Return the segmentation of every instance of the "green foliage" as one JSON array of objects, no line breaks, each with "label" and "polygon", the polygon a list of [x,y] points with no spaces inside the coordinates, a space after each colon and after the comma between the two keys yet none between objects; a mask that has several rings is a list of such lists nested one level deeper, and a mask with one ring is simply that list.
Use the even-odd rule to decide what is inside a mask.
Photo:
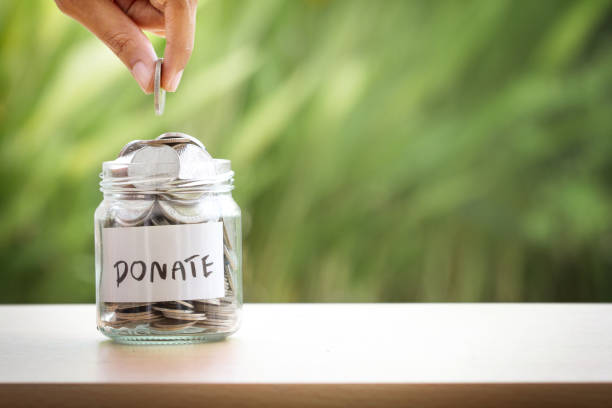
[{"label": "green foliage", "polygon": [[[125,68],[100,42],[48,2],[1,2],[0,8],[0,302],[88,302],[94,299],[93,244],[93,211],[102,198],[97,185],[101,161],[113,159],[122,145],[133,139],[152,138],[165,131],[183,131],[201,139],[214,156],[230,158],[237,174],[235,196],[244,213],[245,249],[245,297],[247,301],[609,301],[612,296],[612,37],[609,1],[273,1],[202,1],[199,8],[196,48],[177,94],[168,94],[165,116],[154,118],[152,97],[144,96]],[[164,41],[154,40],[161,52]]]}]

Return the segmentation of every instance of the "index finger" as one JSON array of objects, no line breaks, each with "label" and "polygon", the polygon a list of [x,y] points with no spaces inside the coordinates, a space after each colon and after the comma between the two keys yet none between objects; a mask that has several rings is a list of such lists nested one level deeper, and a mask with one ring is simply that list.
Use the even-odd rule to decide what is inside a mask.
[{"label": "index finger", "polygon": [[85,2],[74,0],[55,0],[61,11],[77,20],[105,43],[121,60],[129,69],[145,93],[151,93],[153,89],[153,82],[154,62],[157,58],[152,45],[145,35],[134,23],[115,3],[103,0]]},{"label": "index finger", "polygon": [[174,92],[178,86],[184,69],[191,55],[193,49],[195,28],[196,10],[197,0],[166,0],[164,9],[165,23],[166,44],[162,74],[162,85],[167,91]]}]

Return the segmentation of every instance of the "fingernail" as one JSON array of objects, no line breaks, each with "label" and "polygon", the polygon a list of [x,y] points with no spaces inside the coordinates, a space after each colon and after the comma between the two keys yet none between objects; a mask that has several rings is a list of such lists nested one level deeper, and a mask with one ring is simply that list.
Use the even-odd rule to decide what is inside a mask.
[{"label": "fingernail", "polygon": [[133,76],[139,84],[142,90],[147,94],[152,93],[147,91],[152,79],[153,75],[153,67],[147,67],[142,61],[138,61],[138,62],[134,64],[131,71]]},{"label": "fingernail", "polygon": [[183,72],[183,70],[180,70],[175,76],[168,91],[171,92],[175,92],[177,89],[181,80]]}]

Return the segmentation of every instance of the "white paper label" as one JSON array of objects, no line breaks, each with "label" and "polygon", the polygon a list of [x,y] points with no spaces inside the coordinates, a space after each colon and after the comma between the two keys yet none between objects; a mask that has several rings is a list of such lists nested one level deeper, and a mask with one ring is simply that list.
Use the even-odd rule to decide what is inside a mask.
[{"label": "white paper label", "polygon": [[218,298],[224,296],[223,234],[221,221],[198,224],[116,228],[104,228],[102,232],[102,243],[103,261],[100,294],[103,302],[145,302]]}]

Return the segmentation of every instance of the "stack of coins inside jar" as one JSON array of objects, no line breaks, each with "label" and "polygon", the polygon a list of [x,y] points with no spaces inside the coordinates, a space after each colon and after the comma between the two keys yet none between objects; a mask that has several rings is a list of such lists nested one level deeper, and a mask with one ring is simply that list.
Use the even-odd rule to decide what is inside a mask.
[{"label": "stack of coins inside jar", "polygon": [[[183,340],[204,341],[222,338],[238,329],[242,302],[240,209],[231,197],[233,174],[228,160],[213,159],[198,139],[180,133],[166,133],[153,140],[139,140],[128,143],[120,152],[116,160],[104,163],[101,186],[106,198],[96,212],[96,256],[98,312],[98,327],[105,334],[118,341],[169,340],[179,337]],[[208,227],[219,233],[213,235],[205,230],[194,231],[193,227]],[[205,255],[207,244],[218,257]],[[113,250],[116,256],[107,260]]]}]

